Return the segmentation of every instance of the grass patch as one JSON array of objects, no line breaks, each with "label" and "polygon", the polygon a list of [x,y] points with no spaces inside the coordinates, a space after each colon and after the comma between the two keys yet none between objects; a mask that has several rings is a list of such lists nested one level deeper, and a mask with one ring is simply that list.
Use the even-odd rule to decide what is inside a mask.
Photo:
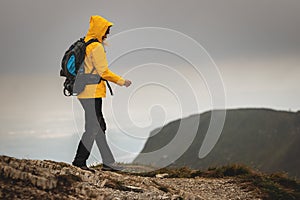
[{"label": "grass patch", "polygon": [[211,167],[207,169],[209,170],[203,172],[199,171],[200,174],[199,175],[203,177],[211,177],[218,178],[227,177],[246,176],[251,174],[255,174],[256,172],[252,169],[244,165],[238,164],[231,164],[233,165],[228,165],[220,167]]},{"label": "grass patch", "polygon": [[282,200],[295,200],[300,199],[300,184],[297,180],[287,177],[287,175],[276,173],[278,174],[269,174],[271,175],[263,174],[252,174],[247,176],[241,177],[242,182],[243,181],[247,181],[251,182],[254,186],[262,191],[266,195],[264,199],[271,200],[275,199]]}]

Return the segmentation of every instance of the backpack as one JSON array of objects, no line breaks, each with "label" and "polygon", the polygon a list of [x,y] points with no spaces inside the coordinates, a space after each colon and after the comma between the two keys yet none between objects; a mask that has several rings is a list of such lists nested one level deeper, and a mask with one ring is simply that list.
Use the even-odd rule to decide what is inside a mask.
[{"label": "backpack", "polygon": [[92,39],[87,42],[84,41],[84,38],[81,38],[74,43],[73,43],[65,53],[62,60],[61,65],[60,76],[64,77],[66,78],[63,85],[63,94],[66,96],[73,96],[77,95],[82,92],[87,84],[98,84],[102,80],[106,81],[108,87],[110,91],[111,95],[113,95],[112,90],[107,80],[103,79],[97,74],[93,74],[95,67],[93,69],[89,74],[85,73],[83,62],[85,57],[86,51],[86,47],[90,44],[94,42],[100,42],[96,39]]}]

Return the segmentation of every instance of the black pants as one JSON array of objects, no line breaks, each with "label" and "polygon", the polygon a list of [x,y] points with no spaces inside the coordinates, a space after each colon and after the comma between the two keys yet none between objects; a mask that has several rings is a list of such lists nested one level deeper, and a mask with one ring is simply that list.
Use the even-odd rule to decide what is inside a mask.
[{"label": "black pants", "polygon": [[96,141],[97,146],[99,150],[104,164],[109,165],[115,162],[113,155],[107,143],[105,134],[106,128],[106,124],[102,112],[102,98],[93,98],[91,99],[79,99],[80,102],[85,112],[85,130],[79,143],[76,155],[73,164],[77,166],[85,166],[88,158],[90,154],[94,141]]}]

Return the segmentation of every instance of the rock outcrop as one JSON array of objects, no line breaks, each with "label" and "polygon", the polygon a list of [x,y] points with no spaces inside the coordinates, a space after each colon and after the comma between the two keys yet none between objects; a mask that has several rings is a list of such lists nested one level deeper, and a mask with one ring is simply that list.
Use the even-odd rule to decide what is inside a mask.
[{"label": "rock outcrop", "polygon": [[145,177],[128,174],[123,174],[98,170],[94,173],[82,170],[81,169],[62,162],[18,159],[5,156],[0,156],[0,199],[95,199],[188,199],[203,199],[207,200],[212,199],[260,199],[258,194],[248,188],[241,185],[232,178],[221,178],[217,179],[196,177],[191,179],[185,178],[165,178],[165,176],[157,177]]}]

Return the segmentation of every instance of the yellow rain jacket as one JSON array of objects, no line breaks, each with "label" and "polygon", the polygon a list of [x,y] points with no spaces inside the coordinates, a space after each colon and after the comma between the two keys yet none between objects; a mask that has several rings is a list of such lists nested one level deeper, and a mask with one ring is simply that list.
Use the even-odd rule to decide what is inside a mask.
[{"label": "yellow rain jacket", "polygon": [[[90,25],[89,29],[85,38],[85,42],[89,41],[90,39],[97,38],[100,43],[96,42],[92,43],[87,46],[85,59],[84,61],[85,73],[90,73],[93,69],[95,67],[93,74],[98,74],[104,79],[108,81],[113,82],[121,86],[125,84],[125,80],[121,77],[115,74],[109,70],[105,52],[103,45],[102,37],[104,36],[109,26],[111,26],[114,24],[99,16],[91,16],[90,21]],[[101,98],[106,96],[106,88],[105,81],[102,81],[98,84],[86,85],[84,91],[77,96],[81,99],[88,98]]]}]

